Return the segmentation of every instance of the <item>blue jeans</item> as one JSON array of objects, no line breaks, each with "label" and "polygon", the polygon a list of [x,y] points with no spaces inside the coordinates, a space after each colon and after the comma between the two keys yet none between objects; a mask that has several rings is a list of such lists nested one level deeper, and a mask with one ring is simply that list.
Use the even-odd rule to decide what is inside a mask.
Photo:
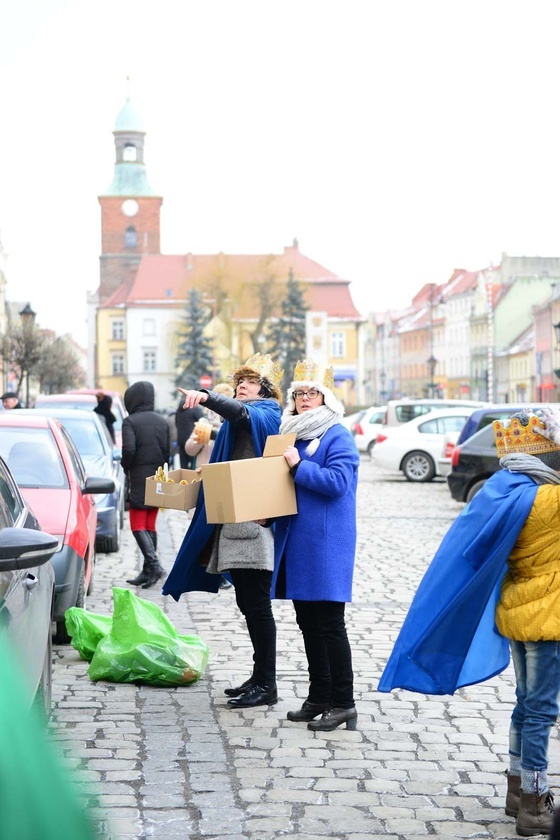
[{"label": "blue jeans", "polygon": [[558,716],[559,710],[558,700],[560,691],[560,641],[523,642],[510,640],[510,644],[516,679],[516,692],[517,702],[512,714],[509,735],[509,754],[521,757],[521,767],[534,771],[546,770],[548,763],[548,747],[550,731]]}]

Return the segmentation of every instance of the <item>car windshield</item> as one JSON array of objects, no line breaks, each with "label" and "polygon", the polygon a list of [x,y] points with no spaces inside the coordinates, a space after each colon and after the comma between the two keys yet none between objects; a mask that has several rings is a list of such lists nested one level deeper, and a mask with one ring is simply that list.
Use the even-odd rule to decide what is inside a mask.
[{"label": "car windshield", "polygon": [[89,420],[80,420],[76,418],[66,418],[62,417],[61,421],[70,434],[81,456],[103,456],[108,453],[102,442],[97,425]]},{"label": "car windshield", "polygon": [[0,428],[0,454],[7,463],[17,484],[21,487],[34,487],[67,488],[68,482],[61,456],[52,434],[48,429],[28,428],[18,428],[5,426]]}]

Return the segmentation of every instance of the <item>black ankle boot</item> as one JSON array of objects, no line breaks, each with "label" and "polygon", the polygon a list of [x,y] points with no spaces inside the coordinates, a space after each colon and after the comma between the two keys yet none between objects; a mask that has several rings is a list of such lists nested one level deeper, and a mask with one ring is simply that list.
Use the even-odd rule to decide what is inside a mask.
[{"label": "black ankle boot", "polygon": [[351,708],[330,708],[323,712],[321,719],[317,721],[313,720],[308,723],[307,728],[313,731],[332,731],[345,722],[347,730],[355,730],[357,725],[357,712],[355,707]]},{"label": "black ankle boot", "polygon": [[165,577],[166,573],[164,569],[160,566],[158,561],[154,562],[148,561],[147,579],[141,585],[142,589],[149,588],[159,581],[161,578]]},{"label": "black ankle boot", "polygon": [[227,706],[235,708],[244,708],[262,705],[274,705],[278,700],[276,685],[268,686],[251,685],[248,690],[236,698],[229,700]]},{"label": "black ankle boot", "polygon": [[227,688],[224,690],[224,694],[230,697],[237,697],[243,694],[253,685],[252,680],[252,676],[240,685],[235,687]]},{"label": "black ankle boot", "polygon": [[330,704],[326,703],[312,703],[307,700],[305,700],[301,708],[296,711],[287,711],[287,719],[294,722],[310,721],[317,717],[327,710]]},{"label": "black ankle boot", "polygon": [[155,532],[151,532],[144,530],[132,531],[144,558],[143,570],[140,574],[134,581],[140,581],[140,583],[129,581],[134,585],[139,585],[143,588],[148,588],[152,586],[166,574],[165,570],[159,564],[154,545],[157,541],[157,536]]},{"label": "black ankle boot", "polygon": [[127,583],[134,586],[140,586],[145,583],[148,579],[147,568],[146,563],[144,563],[143,568],[140,572],[136,578],[131,579],[127,579]]}]

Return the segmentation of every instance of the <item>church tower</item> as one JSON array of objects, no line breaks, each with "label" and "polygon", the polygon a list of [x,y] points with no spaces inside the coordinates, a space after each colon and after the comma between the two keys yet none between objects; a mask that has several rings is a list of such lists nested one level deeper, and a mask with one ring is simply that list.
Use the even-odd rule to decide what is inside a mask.
[{"label": "church tower", "polygon": [[98,197],[101,208],[102,234],[102,244],[100,262],[100,284],[98,292],[98,301],[101,305],[125,282],[134,278],[142,255],[146,253],[155,254],[160,253],[160,210],[163,198],[154,192],[148,183],[144,161],[144,143],[145,133],[140,116],[128,97],[117,117],[113,133],[116,153],[113,181],[106,191]]}]

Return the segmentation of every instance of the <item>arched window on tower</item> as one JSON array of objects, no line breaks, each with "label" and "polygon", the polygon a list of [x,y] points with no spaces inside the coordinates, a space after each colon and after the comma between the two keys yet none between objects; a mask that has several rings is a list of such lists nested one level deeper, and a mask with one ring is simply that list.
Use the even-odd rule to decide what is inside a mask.
[{"label": "arched window on tower", "polygon": [[137,243],[137,234],[136,230],[133,226],[129,226],[125,232],[125,247],[131,249],[136,247]]},{"label": "arched window on tower", "polygon": [[125,144],[123,151],[123,161],[134,162],[137,160],[137,150],[135,146],[131,144]]}]

